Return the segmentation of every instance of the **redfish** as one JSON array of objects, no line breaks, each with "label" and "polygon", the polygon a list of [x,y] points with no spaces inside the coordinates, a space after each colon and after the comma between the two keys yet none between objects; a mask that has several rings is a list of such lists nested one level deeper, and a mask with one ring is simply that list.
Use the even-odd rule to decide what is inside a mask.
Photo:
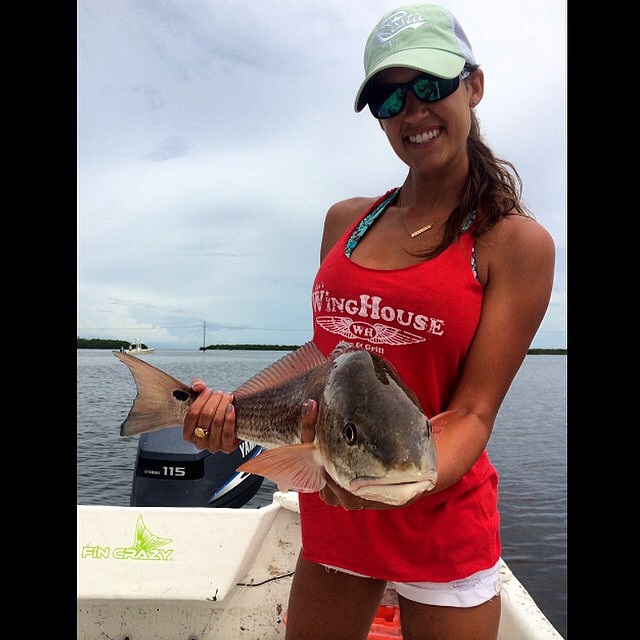
[{"label": "redfish", "polygon": [[[434,424],[425,414],[416,395],[401,378],[396,369],[383,357],[345,342],[340,343],[327,359],[313,342],[309,342],[261,371],[233,391],[237,438],[250,441],[268,449],[240,466],[237,470],[264,476],[277,484],[279,489],[306,492],[319,491],[326,483],[325,472],[343,488],[359,497],[394,505],[402,505],[419,493],[432,490],[437,480]],[[197,394],[188,386],[146,362],[122,352],[113,353],[130,368],[137,388],[137,394],[129,413],[121,427],[121,436],[129,436],[182,424]],[[300,442],[301,405],[308,399],[315,399],[319,405],[314,443]],[[439,426],[447,421],[435,419]]]}]

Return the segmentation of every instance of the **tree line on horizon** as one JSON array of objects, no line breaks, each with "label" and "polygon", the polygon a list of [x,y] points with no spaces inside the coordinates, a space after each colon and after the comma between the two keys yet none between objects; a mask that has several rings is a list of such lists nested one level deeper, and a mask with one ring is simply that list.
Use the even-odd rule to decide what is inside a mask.
[{"label": "tree line on horizon", "polygon": [[[205,347],[198,347],[198,351],[215,350],[266,350],[273,351],[277,350],[288,351],[294,351],[302,345],[248,344],[212,344]],[[119,350],[122,348],[127,349],[132,342],[122,340],[94,338],[88,339],[77,337],[77,349],[102,349]],[[538,355],[542,354],[553,355],[567,355],[567,348],[530,348],[527,353],[530,355]],[[142,343],[142,348],[148,348],[146,344]]]}]

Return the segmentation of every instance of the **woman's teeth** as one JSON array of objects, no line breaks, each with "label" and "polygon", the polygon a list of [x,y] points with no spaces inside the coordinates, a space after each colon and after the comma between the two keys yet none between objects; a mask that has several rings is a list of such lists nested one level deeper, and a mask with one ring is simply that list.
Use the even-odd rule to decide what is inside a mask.
[{"label": "woman's teeth", "polygon": [[439,135],[440,130],[431,130],[431,131],[415,135],[410,135],[409,138],[410,142],[415,143],[421,144],[429,141],[433,139]]}]

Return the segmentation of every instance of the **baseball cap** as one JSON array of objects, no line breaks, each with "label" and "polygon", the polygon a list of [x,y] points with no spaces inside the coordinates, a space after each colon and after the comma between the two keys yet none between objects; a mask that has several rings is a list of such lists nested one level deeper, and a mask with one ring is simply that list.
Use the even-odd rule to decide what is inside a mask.
[{"label": "baseball cap", "polygon": [[439,77],[451,79],[459,75],[466,64],[477,65],[471,46],[462,27],[455,17],[447,10],[435,4],[412,4],[399,7],[385,14],[372,31],[366,43],[364,55],[365,77],[358,91],[355,102],[355,112],[361,111],[367,103],[367,92],[368,84],[372,77],[380,71],[392,67],[407,67]]}]

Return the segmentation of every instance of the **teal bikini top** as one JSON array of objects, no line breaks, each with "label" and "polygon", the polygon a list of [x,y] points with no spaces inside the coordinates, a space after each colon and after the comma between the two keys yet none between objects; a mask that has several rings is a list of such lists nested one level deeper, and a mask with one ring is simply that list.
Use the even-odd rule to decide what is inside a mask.
[{"label": "teal bikini top", "polygon": [[[398,187],[373,210],[364,217],[355,228],[345,246],[345,255],[349,258],[358,243],[367,231],[378,218],[392,202],[394,202],[400,192],[400,187]],[[476,210],[472,210],[467,216],[461,228],[462,234],[468,230],[476,216]]]}]

